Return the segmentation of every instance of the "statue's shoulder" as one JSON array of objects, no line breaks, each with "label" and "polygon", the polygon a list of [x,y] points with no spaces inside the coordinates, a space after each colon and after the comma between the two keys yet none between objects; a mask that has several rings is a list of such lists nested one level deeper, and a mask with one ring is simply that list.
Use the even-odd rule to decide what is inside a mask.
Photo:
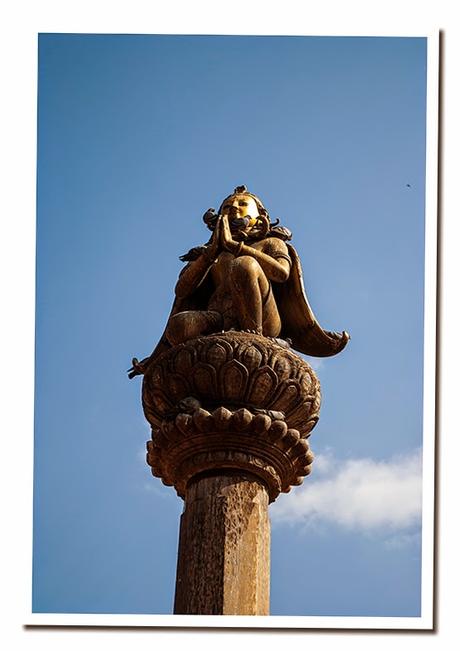
[{"label": "statue's shoulder", "polygon": [[282,239],[269,233],[262,241],[270,245],[271,246],[278,246],[281,248],[286,248],[286,242]]},{"label": "statue's shoulder", "polygon": [[262,250],[266,253],[272,255],[281,254],[279,255],[288,256],[289,252],[287,244],[281,239],[277,237],[273,236],[267,236],[262,242]]}]

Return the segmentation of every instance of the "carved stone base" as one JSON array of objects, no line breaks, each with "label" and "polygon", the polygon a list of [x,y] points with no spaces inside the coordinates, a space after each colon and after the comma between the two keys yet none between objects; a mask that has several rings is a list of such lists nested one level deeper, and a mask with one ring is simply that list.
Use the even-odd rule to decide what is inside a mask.
[{"label": "carved stone base", "polygon": [[195,408],[200,406],[211,412],[221,405],[233,411],[243,407],[254,413],[271,411],[281,413],[289,428],[297,429],[303,438],[308,436],[318,420],[321,399],[319,380],[309,365],[291,350],[266,337],[243,332],[229,331],[192,340],[170,349],[155,360],[148,368],[144,376],[142,396],[145,416],[155,430],[159,428],[164,420],[171,420],[181,411],[188,411],[181,407],[181,403],[195,401]]},{"label": "carved stone base", "polygon": [[294,485],[299,485],[309,472],[313,458],[306,440],[319,417],[320,397],[319,381],[310,366],[296,354],[272,340],[258,335],[231,331],[186,342],[161,355],[146,372],[143,385],[143,404],[146,417],[152,425],[152,440],[148,442],[147,460],[155,476],[160,477],[165,484],[174,486],[180,496],[184,497],[187,484],[196,474],[219,470],[242,470],[256,476],[266,485],[271,501]]},{"label": "carved stone base", "polygon": [[160,478],[164,484],[174,486],[179,496],[184,497],[187,485],[193,477],[200,474],[219,471],[238,470],[247,472],[260,479],[267,487],[270,501],[274,501],[280,492],[288,492],[293,485],[301,485],[304,476],[310,474],[313,457],[306,440],[301,438],[297,430],[289,429],[285,421],[272,419],[266,415],[254,415],[246,408],[233,412],[221,406],[212,413],[202,409],[197,410],[193,415],[180,413],[173,421],[165,421],[159,430],[154,431],[148,445],[147,461],[154,475]]}]

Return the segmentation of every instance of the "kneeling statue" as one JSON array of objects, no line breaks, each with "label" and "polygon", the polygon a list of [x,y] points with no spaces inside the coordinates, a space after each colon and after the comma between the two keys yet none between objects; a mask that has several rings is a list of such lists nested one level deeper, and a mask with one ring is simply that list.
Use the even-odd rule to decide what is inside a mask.
[{"label": "kneeling statue", "polygon": [[210,208],[203,217],[212,234],[207,244],[193,248],[181,258],[186,264],[179,276],[175,289],[175,300],[163,335],[151,355],[140,362],[134,357],[129,374],[130,378],[144,373],[151,362],[161,353],[188,340],[223,331],[239,330],[276,339],[280,345],[291,346],[295,350],[310,356],[326,357],[339,353],[349,341],[347,332],[337,333],[322,329],[310,308],[303,285],[300,261],[297,252],[289,242],[292,236],[290,231],[276,222],[272,223],[267,211],[258,197],[248,191],[245,186],[238,186],[233,193],[224,200],[218,212]]}]

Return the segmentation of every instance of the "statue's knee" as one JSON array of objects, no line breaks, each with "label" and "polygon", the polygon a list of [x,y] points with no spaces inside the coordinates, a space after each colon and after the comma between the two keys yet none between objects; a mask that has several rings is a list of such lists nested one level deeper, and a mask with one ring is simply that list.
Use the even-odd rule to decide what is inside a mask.
[{"label": "statue's knee", "polygon": [[219,313],[212,311],[208,312],[192,311],[184,311],[176,314],[171,317],[168,322],[165,333],[170,345],[175,346],[196,337],[216,331],[222,326],[222,318]]},{"label": "statue's knee", "polygon": [[192,311],[184,311],[176,314],[170,318],[166,330],[166,336],[171,345],[174,346],[178,345],[192,338],[201,334],[199,313]]},{"label": "statue's knee", "polygon": [[178,345],[187,339],[186,331],[186,322],[183,317],[182,312],[171,317],[168,322],[165,332],[165,334],[169,342],[173,346]]},{"label": "statue's knee", "polygon": [[253,257],[249,256],[242,256],[233,260],[231,267],[231,275],[235,277],[239,277],[249,275],[254,275],[260,272],[261,268],[258,262]]}]

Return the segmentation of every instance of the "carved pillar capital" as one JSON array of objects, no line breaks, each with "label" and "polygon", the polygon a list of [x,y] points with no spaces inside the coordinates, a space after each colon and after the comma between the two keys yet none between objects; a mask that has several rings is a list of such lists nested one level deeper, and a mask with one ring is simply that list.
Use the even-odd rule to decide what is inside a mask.
[{"label": "carved pillar capital", "polygon": [[241,332],[228,332],[192,340],[173,348],[160,356],[145,374],[142,393],[144,412],[152,427],[152,440],[148,442],[147,461],[154,475],[161,478],[164,484],[174,486],[181,497],[185,496],[187,484],[195,477],[202,475],[244,471],[260,479],[267,488],[270,501],[274,501],[280,492],[288,492],[292,486],[301,484],[310,471],[313,458],[306,439],[319,418],[320,396],[319,381],[310,366],[290,350],[265,337]]}]

